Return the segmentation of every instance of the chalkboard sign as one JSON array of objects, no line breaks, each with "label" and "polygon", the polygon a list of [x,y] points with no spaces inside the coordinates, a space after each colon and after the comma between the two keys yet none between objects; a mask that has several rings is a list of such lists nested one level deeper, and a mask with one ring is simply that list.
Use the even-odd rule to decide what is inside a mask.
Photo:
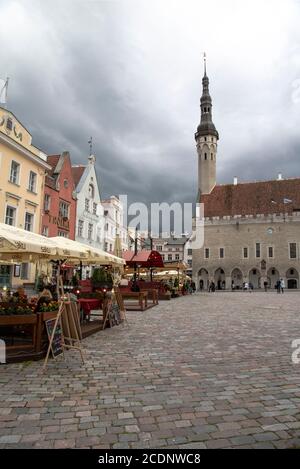
[{"label": "chalkboard sign", "polygon": [[117,302],[113,302],[111,308],[111,319],[112,325],[116,325],[120,324],[121,320],[120,310],[119,306]]},{"label": "chalkboard sign", "polygon": [[[61,324],[59,320],[58,322],[55,331],[51,347],[52,354],[54,358],[63,353],[63,334]],[[45,321],[46,328],[48,336],[49,341],[50,341],[56,321],[56,319],[52,319]]]},{"label": "chalkboard sign", "polygon": [[103,330],[106,326],[107,322],[109,323],[109,327],[114,327],[112,326],[118,325],[123,321],[122,317],[120,313],[120,308],[117,302],[115,301],[109,300],[107,303],[106,307],[106,311],[105,318],[103,325]]}]

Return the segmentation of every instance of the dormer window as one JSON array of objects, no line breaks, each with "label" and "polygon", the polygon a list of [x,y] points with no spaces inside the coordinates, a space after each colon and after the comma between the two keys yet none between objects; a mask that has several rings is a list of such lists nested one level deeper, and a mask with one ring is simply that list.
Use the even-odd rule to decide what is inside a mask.
[{"label": "dormer window", "polygon": [[93,184],[90,184],[88,189],[88,193],[89,197],[93,199],[94,197],[94,188]]},{"label": "dormer window", "polygon": [[13,122],[11,118],[8,118],[6,124],[6,128],[11,131],[13,128]]}]

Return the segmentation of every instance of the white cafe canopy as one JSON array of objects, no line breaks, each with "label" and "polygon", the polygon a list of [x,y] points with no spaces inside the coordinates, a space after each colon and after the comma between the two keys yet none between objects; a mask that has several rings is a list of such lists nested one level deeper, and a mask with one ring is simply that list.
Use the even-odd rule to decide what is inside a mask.
[{"label": "white cafe canopy", "polygon": [[39,258],[56,257],[57,253],[57,250],[54,244],[50,239],[34,233],[5,224],[0,223],[0,259],[7,260],[15,261],[24,260],[34,260]]},{"label": "white cafe canopy", "polygon": [[97,248],[74,241],[67,238],[59,237],[50,238],[61,251],[61,252],[65,254],[68,259],[73,257],[81,260],[85,264],[105,265],[122,266],[126,263],[124,260]]},{"label": "white cafe canopy", "polygon": [[61,237],[55,237],[49,238],[18,228],[6,224],[0,223],[0,261],[16,263],[27,261],[32,262],[37,260],[56,259],[65,259],[71,261],[82,261],[84,265],[90,263],[104,265],[122,266],[125,262],[121,259],[115,256],[109,254],[103,251],[81,243]]}]

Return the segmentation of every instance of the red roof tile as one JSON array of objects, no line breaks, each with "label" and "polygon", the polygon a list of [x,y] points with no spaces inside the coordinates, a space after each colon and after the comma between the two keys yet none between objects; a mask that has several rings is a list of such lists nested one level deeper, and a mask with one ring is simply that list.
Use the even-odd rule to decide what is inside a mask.
[{"label": "red roof tile", "polygon": [[51,155],[47,156],[47,163],[53,168],[47,172],[51,175],[53,175],[55,169],[60,158],[60,155]]},{"label": "red roof tile", "polygon": [[72,166],[72,173],[74,181],[75,186],[76,188],[78,184],[86,167],[87,166]]},{"label": "red roof tile", "polygon": [[256,182],[225,185],[218,185],[212,190],[211,194],[201,195],[200,202],[204,204],[204,217],[217,217],[240,215],[272,214],[279,213],[291,213],[294,211],[300,211],[300,178],[294,179],[276,180],[270,181]]}]

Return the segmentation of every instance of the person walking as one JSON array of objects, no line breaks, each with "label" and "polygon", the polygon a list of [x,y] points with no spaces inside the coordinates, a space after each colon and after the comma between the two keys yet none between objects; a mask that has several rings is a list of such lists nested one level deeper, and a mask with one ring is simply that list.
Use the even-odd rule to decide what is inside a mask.
[{"label": "person walking", "polygon": [[284,293],[285,283],[283,279],[280,279],[280,292],[283,294]]},{"label": "person walking", "polygon": [[266,293],[268,289],[268,282],[266,281],[264,281],[264,289]]},{"label": "person walking", "polygon": [[281,281],[279,280],[277,280],[275,287],[277,291],[278,295],[280,293],[281,285]]}]

